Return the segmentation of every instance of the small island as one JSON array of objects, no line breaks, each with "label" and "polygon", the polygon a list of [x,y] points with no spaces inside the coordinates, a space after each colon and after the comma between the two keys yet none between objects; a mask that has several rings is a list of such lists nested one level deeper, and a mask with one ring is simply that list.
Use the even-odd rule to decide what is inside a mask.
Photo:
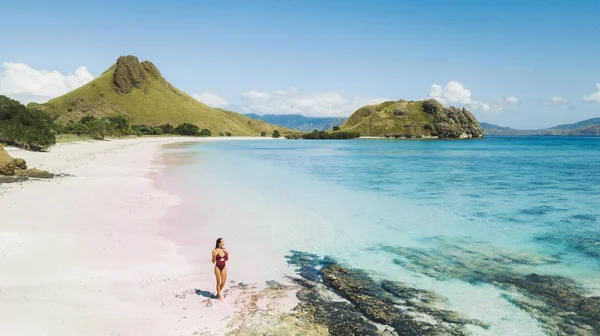
[{"label": "small island", "polygon": [[340,127],[342,131],[359,133],[363,136],[394,138],[427,138],[450,139],[459,139],[482,138],[484,134],[482,127],[472,113],[464,108],[445,107],[433,99],[419,101],[411,101],[401,100],[384,102],[380,104],[364,106],[355,111]]}]

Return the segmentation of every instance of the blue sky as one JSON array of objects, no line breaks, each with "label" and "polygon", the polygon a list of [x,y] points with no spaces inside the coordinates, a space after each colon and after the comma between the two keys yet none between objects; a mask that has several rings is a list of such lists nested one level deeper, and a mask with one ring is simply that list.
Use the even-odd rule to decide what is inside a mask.
[{"label": "blue sky", "polygon": [[[600,34],[600,1],[284,1],[108,1],[99,2],[65,1],[22,1],[3,4],[0,29],[3,33],[0,51],[0,93],[20,97],[28,96],[49,97],[59,95],[101,73],[121,55],[132,54],[154,63],[172,84],[207,103],[241,112],[272,113],[302,113],[310,115],[349,115],[357,106],[385,99],[415,100],[434,96],[446,104],[467,107],[482,121],[520,128],[544,127],[600,116]],[[75,72],[82,65],[87,71]]]}]

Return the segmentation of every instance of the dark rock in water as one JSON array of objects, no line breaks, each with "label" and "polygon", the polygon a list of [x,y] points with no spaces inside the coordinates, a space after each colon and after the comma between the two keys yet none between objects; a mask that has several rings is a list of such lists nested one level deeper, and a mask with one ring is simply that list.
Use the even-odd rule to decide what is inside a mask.
[{"label": "dark rock in water", "polygon": [[571,233],[568,235],[543,235],[536,238],[536,240],[561,246],[564,246],[570,250],[576,252],[581,253],[597,260],[600,261],[600,236],[597,232],[591,231],[586,231],[579,233]]},{"label": "dark rock in water", "polygon": [[507,291],[504,298],[536,318],[549,335],[575,335],[596,336],[600,335],[600,298],[588,296],[572,279],[556,276],[520,273],[515,266],[522,265],[540,265],[557,262],[553,258],[530,253],[511,253],[495,249],[489,246],[485,248],[478,244],[462,242],[461,246],[453,245],[451,242],[437,239],[435,247],[429,248],[384,247],[383,250],[397,255],[396,263],[412,270],[440,280],[457,279],[472,283],[488,283]]},{"label": "dark rock in water", "polygon": [[297,267],[297,271],[300,276],[308,280],[316,282],[320,281],[320,274],[318,269],[321,265],[322,261],[320,259],[317,255],[304,252],[296,251],[292,251],[292,256],[286,256],[288,263]]},{"label": "dark rock in water", "polygon": [[[433,306],[444,299],[431,292],[417,289],[398,282],[386,281],[379,283],[375,281],[363,270],[345,268],[331,258],[320,259],[315,255],[292,250],[292,255],[287,257],[289,263],[295,265],[302,278],[294,281],[305,288],[297,294],[300,301],[298,308],[304,316],[309,316],[314,322],[328,326],[330,335],[467,335],[464,326],[470,324],[486,328],[485,324],[480,321],[464,318],[454,312],[438,309]],[[383,331],[377,328],[374,322],[388,326],[388,331]],[[334,296],[334,292],[348,301],[325,298]]]},{"label": "dark rock in water", "polygon": [[356,306],[358,310],[373,321],[393,327],[397,333],[404,335],[432,335],[434,330],[432,325],[428,323],[418,321],[394,306],[394,301],[383,294],[380,287],[362,271],[346,269],[338,265],[329,265],[322,270],[324,281],[325,284],[333,288],[338,294],[347,299]]},{"label": "dark rock in water", "polygon": [[554,335],[600,335],[600,297],[587,297],[585,293],[573,280],[558,276],[532,274],[522,277],[506,277],[503,282],[504,285],[512,285],[527,298],[521,298],[517,296],[506,296],[507,300],[529,313],[538,319],[548,333]]},{"label": "dark rock in water", "polygon": [[295,310],[302,312],[302,316],[311,322],[323,325],[327,327],[329,335],[361,335],[372,336],[381,335],[375,325],[364,318],[364,316],[351,304],[347,302],[333,301],[325,299],[319,288],[310,282],[298,281],[296,282],[305,287],[296,294],[300,302]]},{"label": "dark rock in water", "polygon": [[[454,324],[458,326],[467,324],[476,325],[486,329],[490,326],[475,319],[468,319],[461,316],[456,312],[434,308],[435,304],[446,301],[446,299],[438,295],[432,291],[418,289],[410,286],[404,283],[392,281],[383,281],[381,285],[383,289],[392,294],[396,297],[402,300],[403,303],[397,305],[402,306],[403,309],[409,312],[424,314],[434,318],[438,324],[445,322],[450,324]],[[455,327],[447,326],[454,329],[451,334],[459,334],[462,332]]]},{"label": "dark rock in water", "polygon": [[593,222],[597,220],[598,219],[598,215],[590,214],[579,214],[571,216],[572,219],[585,222]]}]

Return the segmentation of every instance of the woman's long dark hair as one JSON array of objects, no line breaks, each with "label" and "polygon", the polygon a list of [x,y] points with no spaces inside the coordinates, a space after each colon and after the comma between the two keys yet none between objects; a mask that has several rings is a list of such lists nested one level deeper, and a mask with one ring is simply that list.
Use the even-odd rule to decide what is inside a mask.
[{"label": "woman's long dark hair", "polygon": [[221,242],[223,239],[224,238],[218,238],[216,241],[216,247],[214,248],[219,248],[219,246]]}]

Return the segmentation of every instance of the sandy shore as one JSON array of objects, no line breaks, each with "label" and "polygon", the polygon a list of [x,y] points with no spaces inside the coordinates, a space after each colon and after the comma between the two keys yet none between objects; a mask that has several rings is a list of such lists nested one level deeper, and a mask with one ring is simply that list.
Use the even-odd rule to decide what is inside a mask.
[{"label": "sandy shore", "polygon": [[234,140],[225,138],[145,138],[61,144],[53,147],[49,153],[35,153],[9,148],[11,155],[24,158],[33,167],[74,176],[50,180],[0,185],[0,335],[220,335],[238,325],[245,310],[288,310],[295,305],[295,297],[269,294],[262,298],[247,288],[228,284],[225,303],[211,299],[209,291],[214,291],[214,277],[206,272],[207,265],[202,265],[203,272],[183,256],[173,242],[165,238],[167,212],[182,201],[179,197],[158,188],[154,180],[163,168],[159,160],[161,145],[185,141]]}]

